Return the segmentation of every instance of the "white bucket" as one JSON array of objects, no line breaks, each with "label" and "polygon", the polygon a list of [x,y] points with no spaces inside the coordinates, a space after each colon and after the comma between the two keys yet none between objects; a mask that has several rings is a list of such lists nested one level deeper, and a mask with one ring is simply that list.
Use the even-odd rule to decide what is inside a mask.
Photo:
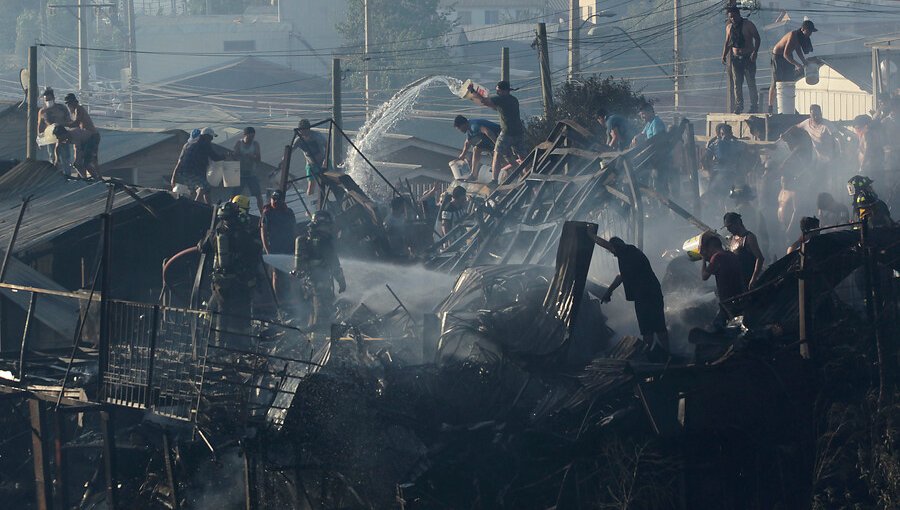
[{"label": "white bucket", "polygon": [[458,180],[468,175],[469,175],[469,166],[467,162],[463,160],[454,160],[449,163],[450,168],[454,179]]},{"label": "white bucket", "polygon": [[240,161],[226,161],[212,161],[207,171],[207,180],[210,185],[214,187],[236,187],[241,185],[240,176]]},{"label": "white bucket", "polygon": [[776,100],[778,113],[785,114],[791,114],[795,113],[795,82],[776,82]]},{"label": "white bucket", "polygon": [[805,67],[805,80],[808,85],[816,85],[819,81],[819,65],[814,62],[809,62]]},{"label": "white bucket", "polygon": [[[472,99],[475,95],[479,95],[482,97],[488,97],[490,94],[488,90],[481,85],[474,82],[470,79],[467,79],[463,84],[457,93],[461,99]],[[474,94],[469,90],[470,86],[474,89]]]}]

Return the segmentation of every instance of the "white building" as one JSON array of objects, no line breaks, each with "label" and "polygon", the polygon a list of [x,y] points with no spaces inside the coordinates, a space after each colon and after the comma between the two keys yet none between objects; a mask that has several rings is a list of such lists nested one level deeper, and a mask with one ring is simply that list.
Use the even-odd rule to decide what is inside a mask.
[{"label": "white building", "polygon": [[799,113],[808,114],[810,104],[821,105],[824,118],[835,121],[850,121],[857,115],[868,114],[874,109],[872,90],[871,65],[871,55],[863,53],[832,56],[819,56],[826,63],[819,69],[819,82],[811,86],[804,80],[797,81],[795,107]]}]

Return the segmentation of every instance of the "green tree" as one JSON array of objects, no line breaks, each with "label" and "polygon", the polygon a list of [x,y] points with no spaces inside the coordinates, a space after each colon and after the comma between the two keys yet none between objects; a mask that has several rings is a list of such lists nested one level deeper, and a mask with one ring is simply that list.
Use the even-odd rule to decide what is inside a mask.
[{"label": "green tree", "polygon": [[[435,63],[449,63],[449,54],[442,39],[455,27],[446,10],[439,10],[439,0],[369,0],[370,86],[374,88],[396,88],[426,74],[434,74],[437,70]],[[337,29],[343,36],[350,49],[349,65],[359,71],[365,67],[362,51],[364,40],[364,17],[363,0],[349,0],[346,19],[337,25]],[[353,73],[350,82],[357,87],[362,81],[362,73]]]},{"label": "green tree", "polygon": [[593,131],[598,131],[600,127],[596,119],[598,111],[602,109],[629,118],[636,117],[638,109],[642,104],[649,102],[643,95],[634,91],[631,82],[610,77],[601,78],[598,74],[583,80],[569,81],[561,85],[554,94],[554,103],[547,117],[534,117],[527,123],[527,136],[530,147],[545,140],[554,126],[561,120],[572,120]]}]

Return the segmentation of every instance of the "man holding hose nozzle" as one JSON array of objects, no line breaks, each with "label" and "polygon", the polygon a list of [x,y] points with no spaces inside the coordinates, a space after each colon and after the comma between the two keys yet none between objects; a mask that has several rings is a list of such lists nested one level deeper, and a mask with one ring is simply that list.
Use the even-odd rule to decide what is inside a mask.
[{"label": "man holding hose nozzle", "polygon": [[618,259],[619,273],[610,285],[606,293],[601,299],[601,303],[609,303],[613,293],[619,285],[624,285],[626,300],[633,301],[641,335],[648,350],[648,359],[655,362],[665,362],[670,358],[668,334],[664,312],[664,302],[660,284],[645,254],[638,247],[626,243],[618,237],[612,237],[608,241],[591,232],[587,232],[593,242],[613,254]]}]

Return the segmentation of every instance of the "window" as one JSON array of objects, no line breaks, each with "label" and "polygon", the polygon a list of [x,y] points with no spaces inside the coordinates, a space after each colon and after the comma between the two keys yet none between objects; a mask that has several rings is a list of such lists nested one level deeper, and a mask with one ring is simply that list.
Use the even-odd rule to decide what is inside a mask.
[{"label": "window", "polygon": [[484,14],[484,24],[498,24],[500,21],[500,12],[497,10],[486,10]]},{"label": "window", "polygon": [[231,41],[224,41],[224,47],[223,51],[228,52],[237,52],[256,51],[256,40],[233,40]]},{"label": "window", "polygon": [[458,11],[457,19],[460,25],[472,25],[472,15],[471,11]]}]

